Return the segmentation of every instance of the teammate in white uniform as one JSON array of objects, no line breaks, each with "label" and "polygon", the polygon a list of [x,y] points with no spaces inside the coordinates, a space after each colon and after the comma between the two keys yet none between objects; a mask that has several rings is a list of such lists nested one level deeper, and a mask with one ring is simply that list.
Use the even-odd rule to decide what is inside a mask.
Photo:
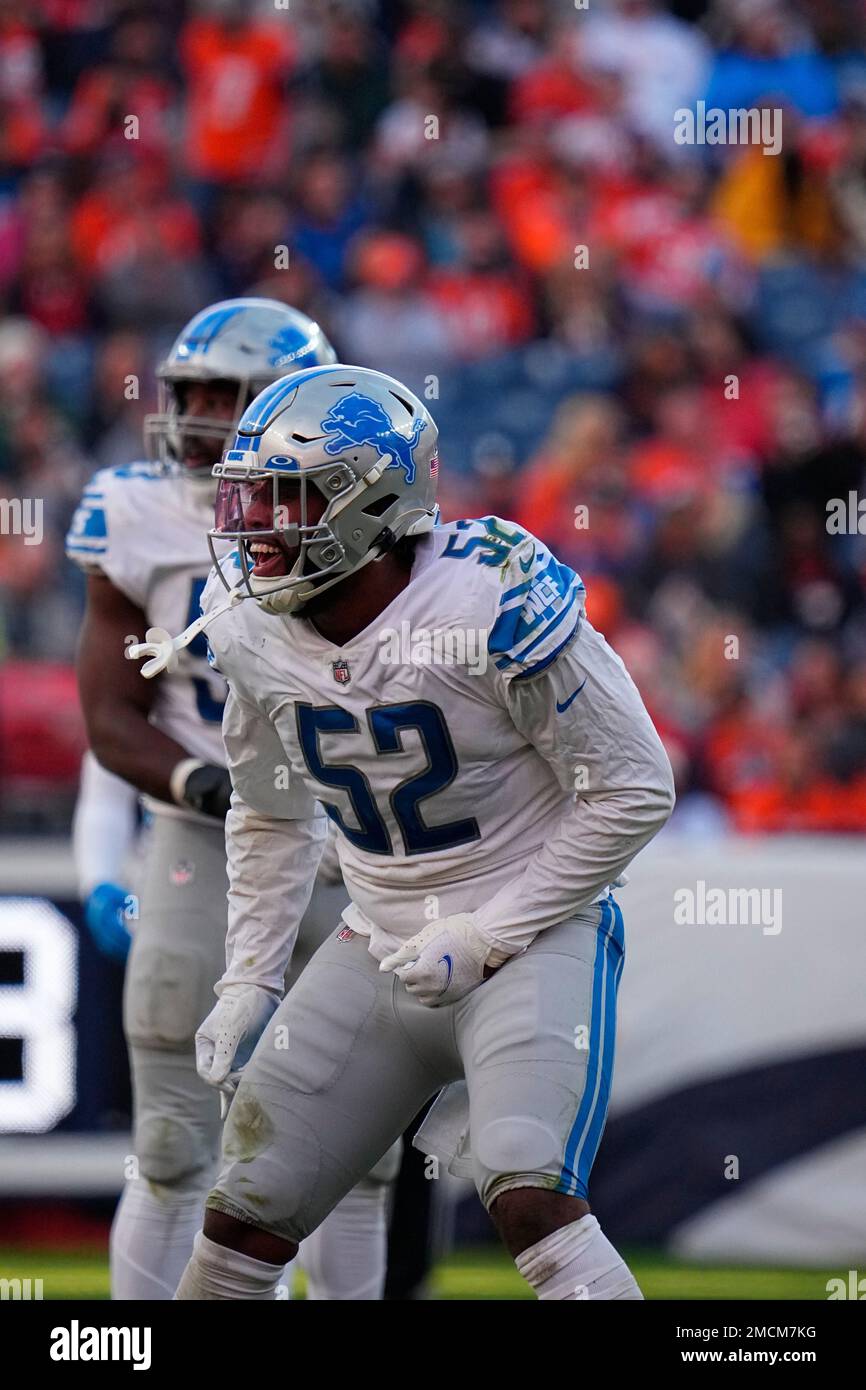
[{"label": "teammate in white uniform", "polygon": [[[177,1296],[185,1299],[272,1298],[283,1263],[435,1091],[465,1078],[475,1184],[517,1266],[543,1299],[637,1299],[641,1291],[589,1211],[586,1186],[606,1115],[613,1063],[616,990],[623,962],[622,918],[609,887],[666,820],[674,803],[670,764],[623,663],[585,619],[583,584],[530,535],[495,518],[436,526],[437,430],[423,404],[398,382],[366,369],[332,365],[277,383],[252,403],[220,465],[216,531],[239,545],[209,582],[202,601],[214,660],[230,684],[223,729],[234,790],[227,825],[229,880],[228,964],[215,1008],[198,1032],[199,1070],[212,1084],[237,1089],[224,1132],[224,1164]],[[282,1003],[282,977],[321,841],[320,803],[338,828],[341,865],[352,902],[340,931],[324,944]],[[150,674],[183,647],[189,633],[172,642],[154,637]]]},{"label": "teammate in white uniform", "polygon": [[88,749],[82,760],[79,788],[72,826],[73,853],[79,892],[88,929],[100,950],[111,959],[126,961],[130,944],[129,924],[137,913],[136,895],[129,890],[126,878],[139,833],[138,797],[134,788],[102,767]]},{"label": "teammate in white uniform", "polygon": [[[195,1074],[194,1032],[225,964],[226,888],[224,825],[230,790],[221,730],[226,683],[209,668],[204,637],[189,645],[178,666],[158,687],[145,687],[124,657],[124,643],[153,626],[177,627],[196,615],[209,566],[206,532],[213,519],[213,464],[247,402],[267,383],[283,373],[335,359],[332,348],[313,321],[274,300],[240,299],[211,306],[186,325],[160,369],[161,413],[146,422],[157,460],[101,471],[88,483],[67,540],[68,553],[88,574],[87,610],[79,650],[79,683],[92,749],[102,765],[142,793],[150,822],[145,859],[136,888],[140,901],[125,986],[124,1020],[133,1076],[135,1169],[119,1204],[111,1236],[112,1295],[116,1299],[169,1299],[188,1258],[218,1154],[220,1120],[217,1099]],[[361,1184],[329,1226],[340,1258],[310,1250],[313,1268],[337,1267],[326,1288],[314,1279],[313,1297],[381,1297],[385,1255],[385,1193],[379,1177]],[[113,875],[88,869],[89,919],[97,934],[118,917]],[[92,796],[79,819],[79,862],[93,857],[81,840],[95,810]],[[121,953],[122,938],[103,931],[103,942]]]}]

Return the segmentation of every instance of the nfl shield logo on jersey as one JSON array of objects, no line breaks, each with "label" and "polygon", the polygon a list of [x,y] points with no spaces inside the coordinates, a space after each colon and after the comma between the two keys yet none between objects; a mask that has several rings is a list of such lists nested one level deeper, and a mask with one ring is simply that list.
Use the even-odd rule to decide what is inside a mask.
[{"label": "nfl shield logo on jersey", "polygon": [[195,869],[193,864],[189,861],[181,861],[171,866],[169,874],[170,881],[174,886],[183,887],[193,882],[195,875]]},{"label": "nfl shield logo on jersey", "polygon": [[334,680],[341,684],[345,684],[349,683],[351,676],[350,669],[348,663],[344,658],[336,661],[332,662],[332,669]]}]

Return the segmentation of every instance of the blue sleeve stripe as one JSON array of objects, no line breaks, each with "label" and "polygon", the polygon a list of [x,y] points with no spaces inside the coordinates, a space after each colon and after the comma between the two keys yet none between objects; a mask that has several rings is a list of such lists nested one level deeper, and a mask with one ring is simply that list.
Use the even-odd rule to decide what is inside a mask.
[{"label": "blue sleeve stripe", "polygon": [[99,544],[88,545],[78,544],[67,542],[65,549],[67,554],[80,554],[99,555],[107,553],[107,546]]},{"label": "blue sleeve stripe", "polygon": [[[523,579],[516,567],[512,571],[516,583],[502,594],[496,618],[488,639],[488,650],[498,670],[509,670],[521,677],[543,670],[548,661],[547,652],[553,651],[552,660],[575,633],[574,609],[581,609],[586,590],[579,575],[566,564],[559,561],[546,546],[536,541],[534,551],[527,566],[520,562],[520,568],[527,577]],[[535,658],[528,672],[522,668]]]},{"label": "blue sleeve stripe", "polygon": [[518,627],[521,622],[524,610],[523,604],[519,603],[510,609],[500,613],[488,638],[488,650],[491,655],[499,652],[510,653],[517,640]]},{"label": "blue sleeve stripe", "polygon": [[537,579],[551,578],[564,596],[575,579],[581,582],[579,576],[567,565],[558,561],[555,557],[551,556],[549,562]]},{"label": "blue sleeve stripe", "polygon": [[[546,578],[550,577],[561,586],[565,582],[573,578],[574,574],[570,567],[557,561],[556,557],[548,553],[548,559],[543,569],[536,568],[530,581],[534,584]],[[543,559],[543,555],[539,555],[538,560]]]},{"label": "blue sleeve stripe", "polygon": [[564,620],[584,593],[584,587],[577,581],[567,602],[552,618],[548,615],[544,615],[545,619],[543,631],[533,636],[537,623],[525,634],[525,638],[532,637],[531,641],[519,643],[509,649],[496,662],[497,668],[504,669],[515,662],[523,662],[529,654],[546,641],[554,637],[562,626]]},{"label": "blue sleeve stripe", "polygon": [[524,639],[507,652],[498,664],[506,666],[512,662],[523,662],[531,652],[535,651],[538,647],[556,636],[576,603],[583,598],[585,591],[582,584],[578,580],[565,604],[553,615],[545,614],[543,630],[538,633],[536,624],[524,634]]},{"label": "blue sleeve stripe", "polygon": [[572,584],[563,596],[566,600],[554,614],[547,608],[527,619],[525,606],[512,608],[498,619],[488,641],[488,649],[492,656],[501,651],[505,656],[505,664],[514,659],[520,660],[555,630],[572,607],[576,597],[585,593],[584,585],[576,575],[572,575]]},{"label": "blue sleeve stripe", "polygon": [[164,481],[166,474],[150,464],[140,462],[119,466],[111,470],[111,477],[118,479],[131,479],[158,482]]},{"label": "blue sleeve stripe", "polygon": [[582,617],[581,611],[574,625],[566,638],[547,656],[530,668],[515,675],[513,681],[528,679],[539,674],[555,661],[564,648],[572,641],[579,628]]},{"label": "blue sleeve stripe", "polygon": [[555,622],[549,611],[543,610],[528,617],[524,606],[521,606],[511,610],[504,616],[505,620],[499,633],[494,629],[489,646],[491,652],[498,651],[512,655],[540,629]]},{"label": "blue sleeve stripe", "polygon": [[[543,568],[536,567],[528,580],[508,591],[502,597],[501,604],[505,604],[509,599],[522,593],[547,578],[551,579],[563,595],[567,592],[570,583],[575,577],[575,573],[568,566],[557,561],[554,556],[549,555],[547,562]],[[540,561],[544,556],[536,556],[536,562]]]},{"label": "blue sleeve stripe", "polygon": [[[525,602],[521,602],[504,609],[500,608],[500,612],[489,639],[488,649],[491,653],[506,652],[520,644],[542,624],[551,620],[548,607],[528,615]],[[576,581],[582,587],[578,576],[568,568],[551,561],[545,570],[525,586],[519,586],[512,592],[519,593],[525,587],[530,588],[545,578],[552,579],[559,598],[567,599]],[[552,572],[555,565],[555,577]]]},{"label": "blue sleeve stripe", "polygon": [[527,592],[531,587],[534,580],[529,579],[512,588],[504,593],[500,602],[500,610],[504,609],[505,604],[510,600]]},{"label": "blue sleeve stripe", "polygon": [[69,532],[69,540],[73,542],[88,538],[107,539],[107,533],[106,514],[101,508],[87,509],[83,505],[77,511]]}]

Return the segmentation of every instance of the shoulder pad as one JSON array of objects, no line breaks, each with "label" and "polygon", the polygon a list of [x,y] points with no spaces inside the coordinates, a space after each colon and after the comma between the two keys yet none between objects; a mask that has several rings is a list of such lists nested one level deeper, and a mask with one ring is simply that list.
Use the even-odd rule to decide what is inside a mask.
[{"label": "shoulder pad", "polygon": [[129,480],[161,481],[166,475],[163,471],[161,465],[152,462],[140,461],[103,470],[103,474],[107,475],[109,479],[121,482]]},{"label": "shoulder pad", "polygon": [[111,532],[118,523],[123,524],[128,506],[135,506],[128,484],[134,480],[156,481],[164,476],[154,464],[141,462],[99,470],[85,486],[80,503],[73,516],[65,542],[67,556],[84,569],[97,570],[102,568],[107,559],[111,542]]},{"label": "shoulder pad", "polygon": [[66,554],[75,563],[85,570],[98,570],[101,566],[100,562],[108,553],[108,526],[103,473],[97,473],[85,488],[80,502],[73,516],[65,541]]},{"label": "shoulder pad", "polygon": [[514,524],[493,516],[473,520],[460,520],[440,527],[448,536],[447,542],[442,552],[442,558],[471,561],[489,567],[500,567],[507,562],[514,548],[523,544],[530,534]]}]

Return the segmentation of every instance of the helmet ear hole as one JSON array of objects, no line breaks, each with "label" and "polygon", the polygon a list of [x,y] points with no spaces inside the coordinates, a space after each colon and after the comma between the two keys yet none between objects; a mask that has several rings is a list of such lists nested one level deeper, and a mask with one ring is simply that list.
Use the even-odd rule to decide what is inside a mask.
[{"label": "helmet ear hole", "polygon": [[364,514],[374,517],[381,517],[393,504],[399,500],[396,494],[388,494],[383,497],[379,498],[362,508]]}]

